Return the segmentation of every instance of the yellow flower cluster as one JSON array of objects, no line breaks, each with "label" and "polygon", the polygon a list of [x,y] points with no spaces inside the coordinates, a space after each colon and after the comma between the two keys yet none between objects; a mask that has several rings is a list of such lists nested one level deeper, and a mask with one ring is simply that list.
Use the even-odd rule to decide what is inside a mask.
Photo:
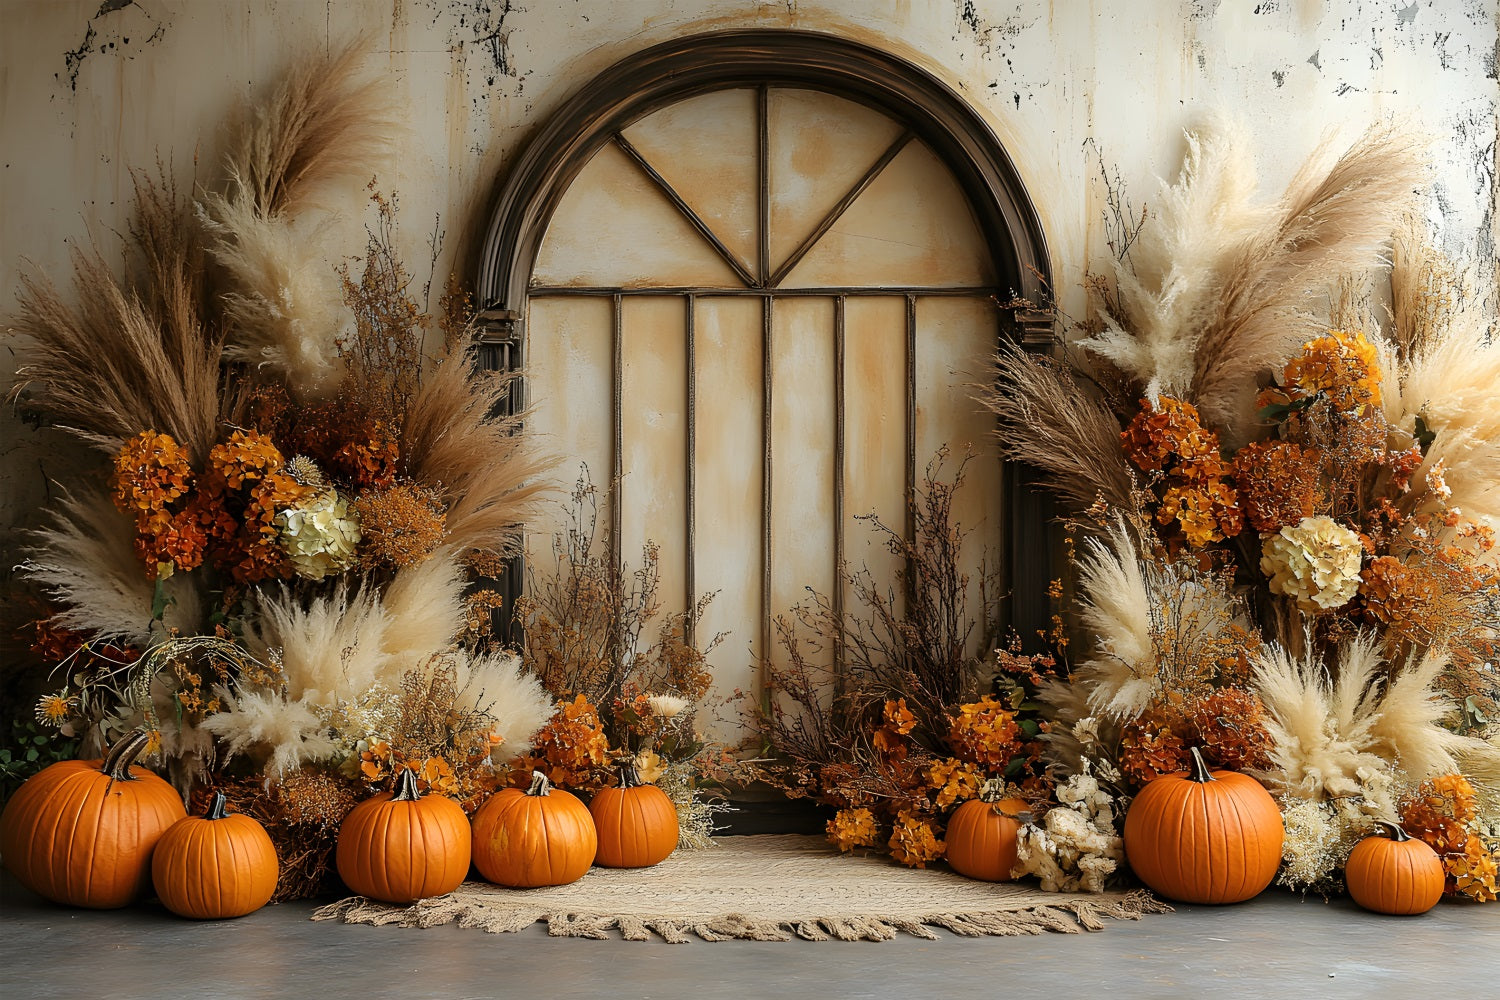
[{"label": "yellow flower cluster", "polygon": [[994,695],[986,695],[980,701],[961,705],[957,716],[950,719],[949,745],[956,757],[991,772],[1002,772],[1020,749],[1021,730],[1014,717]]},{"label": "yellow flower cluster", "polygon": [[879,833],[875,818],[869,808],[846,808],[837,812],[833,819],[826,824],[828,839],[844,853],[859,848],[875,848],[879,842]]},{"label": "yellow flower cluster", "polygon": [[1285,388],[1297,397],[1306,398],[1321,395],[1338,413],[1349,416],[1362,416],[1366,408],[1380,404],[1382,372],[1379,367],[1375,347],[1360,331],[1331,331],[1304,345],[1301,355],[1288,363],[1284,370]]},{"label": "yellow flower cluster", "polygon": [[1188,543],[1196,547],[1237,535],[1244,525],[1230,465],[1222,456],[1217,432],[1203,426],[1196,408],[1187,402],[1163,395],[1157,402],[1142,400],[1140,410],[1120,436],[1126,457],[1143,471],[1161,473],[1165,487],[1155,518],[1163,527],[1178,522]]},{"label": "yellow flower cluster", "polygon": [[910,867],[925,868],[927,863],[942,857],[946,847],[945,842],[938,837],[932,818],[910,810],[903,810],[897,815],[893,831],[888,843],[893,859]]}]

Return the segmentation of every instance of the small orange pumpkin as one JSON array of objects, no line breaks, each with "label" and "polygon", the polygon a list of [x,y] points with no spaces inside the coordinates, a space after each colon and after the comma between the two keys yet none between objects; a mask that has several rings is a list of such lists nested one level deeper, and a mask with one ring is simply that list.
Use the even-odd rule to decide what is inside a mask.
[{"label": "small orange pumpkin", "polygon": [[589,870],[598,848],[596,827],[587,807],[570,792],[553,789],[544,774],[534,770],[528,789],[507,788],[490,797],[473,817],[474,863],[482,875],[493,883],[518,888],[568,884],[577,880]]},{"label": "small orange pumpkin", "polygon": [[471,862],[471,836],[467,818],[459,804],[441,795],[420,796],[415,771],[404,767],[396,775],[394,792],[383,792],[361,802],[343,820],[338,835],[335,856],[338,875],[351,890],[363,896],[392,903],[404,904],[451,892],[463,882]]},{"label": "small orange pumpkin", "polygon": [[1145,786],[1130,805],[1124,828],[1124,844],[1128,862],[1142,882],[1162,895],[1181,902],[1216,904],[1239,902],[1254,897],[1270,884],[1280,865],[1284,832],[1281,814],[1273,798],[1254,778],[1233,771],[1209,771],[1197,748],[1192,749],[1192,772],[1157,777]]},{"label": "small orange pumpkin", "polygon": [[204,817],[188,817],[178,821],[159,840],[152,856],[152,880],[161,901],[173,914],[194,919],[226,919],[246,915],[264,906],[273,896],[280,868],[273,843],[262,825],[249,816],[227,814],[225,796],[216,790]]},{"label": "small orange pumpkin", "polygon": [[1017,857],[1017,836],[1020,826],[1017,816],[1029,813],[1030,805],[1022,799],[1003,799],[1004,780],[991,779],[985,783],[978,798],[963,803],[952,814],[946,829],[946,860],[955,871],[970,878],[995,882],[1011,880]]},{"label": "small orange pumpkin", "polygon": [[1345,867],[1345,879],[1350,895],[1359,906],[1375,912],[1394,915],[1413,915],[1427,912],[1441,899],[1445,883],[1445,872],[1441,859],[1429,845],[1411,837],[1397,824],[1377,820],[1377,826],[1384,831],[1362,839],[1351,852]]},{"label": "small orange pumpkin", "polygon": [[149,733],[137,730],[115,744],[102,760],[56,762],[30,778],[13,794],[0,821],[0,856],[21,884],[49,900],[79,907],[114,908],[125,906],[151,888],[151,852],[167,829],[187,815],[182,800],[170,784],[148,770],[131,764],[150,742]]},{"label": "small orange pumpkin", "polygon": [[679,836],[679,823],[676,809],[668,796],[656,786],[642,781],[633,765],[625,764],[619,770],[620,786],[601,788],[590,803],[589,810],[596,827],[598,843],[595,864],[614,868],[636,868],[653,866],[666,859],[676,848]]}]

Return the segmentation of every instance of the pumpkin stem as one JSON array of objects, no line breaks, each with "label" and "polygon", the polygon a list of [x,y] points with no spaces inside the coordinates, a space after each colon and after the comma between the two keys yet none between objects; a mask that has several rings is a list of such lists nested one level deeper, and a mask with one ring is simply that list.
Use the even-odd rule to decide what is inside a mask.
[{"label": "pumpkin stem", "polygon": [[1187,776],[1189,780],[1199,783],[1207,783],[1215,780],[1212,775],[1197,746],[1190,749],[1192,760],[1192,767],[1190,772]]},{"label": "pumpkin stem", "polygon": [[1412,839],[1399,824],[1381,820],[1376,820],[1375,825],[1383,830],[1388,837],[1395,842],[1405,842]]},{"label": "pumpkin stem", "polygon": [[221,820],[227,818],[227,797],[219,790],[215,790],[212,800],[203,818],[207,820]]},{"label": "pumpkin stem", "polygon": [[529,796],[547,796],[550,792],[552,788],[551,784],[545,775],[541,771],[533,770],[530,785],[525,794]]},{"label": "pumpkin stem", "polygon": [[640,776],[638,771],[633,762],[627,762],[619,766],[618,770],[620,782],[619,786],[622,790],[642,786],[648,784]]},{"label": "pumpkin stem", "polygon": [[1003,778],[992,778],[986,780],[982,786],[978,796],[981,802],[994,803],[1004,798],[1005,784]]},{"label": "pumpkin stem", "polygon": [[145,729],[137,729],[121,739],[107,752],[101,764],[101,771],[112,780],[125,781],[135,780],[130,773],[130,766],[150,742],[150,735]]},{"label": "pumpkin stem", "polygon": [[421,796],[418,789],[416,772],[409,768],[403,767],[395,777],[394,789],[391,801],[402,801],[407,802],[419,800]]}]

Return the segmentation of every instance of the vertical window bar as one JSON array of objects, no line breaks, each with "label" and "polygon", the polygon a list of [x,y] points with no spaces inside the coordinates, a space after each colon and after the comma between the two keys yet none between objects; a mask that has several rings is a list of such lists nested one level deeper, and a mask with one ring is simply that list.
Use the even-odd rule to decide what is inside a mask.
[{"label": "vertical window bar", "polygon": [[690,645],[694,644],[696,624],[692,611],[697,601],[695,541],[696,521],[696,376],[695,355],[695,295],[685,295],[686,417],[685,452],[686,524],[685,581],[687,612],[684,640]]},{"label": "vertical window bar", "polygon": [[[906,297],[906,348],[905,352],[906,390],[906,426],[905,430],[906,462],[905,492],[907,505],[906,520],[906,537],[914,541],[916,532],[914,504],[917,478],[917,420],[916,295],[908,293]],[[908,583],[912,582],[908,572]]]},{"label": "vertical window bar", "polygon": [[759,681],[763,708],[769,712],[771,694],[768,683],[768,667],[772,653],[773,633],[772,625],[773,575],[772,518],[773,388],[773,298],[767,296],[763,301],[763,442],[764,446],[763,463],[762,550],[763,561],[762,584],[762,605],[760,639],[760,657],[761,663]]},{"label": "vertical window bar", "polygon": [[619,571],[623,565],[622,526],[622,506],[620,488],[623,472],[623,422],[622,418],[623,392],[623,296],[617,293],[612,296],[612,360],[611,415],[612,470],[609,488],[610,510],[610,544],[614,567]]},{"label": "vertical window bar", "polygon": [[845,509],[846,470],[845,453],[846,334],[845,317],[846,298],[841,295],[834,298],[835,415],[833,498],[834,532],[834,582],[832,594],[833,610],[840,627],[834,634],[834,695],[837,700],[843,696],[845,685],[845,653],[841,626],[844,618]]},{"label": "vertical window bar", "polygon": [[759,221],[757,275],[759,287],[767,287],[771,274],[769,230],[770,201],[769,154],[769,87],[763,84],[758,89],[758,217]]}]

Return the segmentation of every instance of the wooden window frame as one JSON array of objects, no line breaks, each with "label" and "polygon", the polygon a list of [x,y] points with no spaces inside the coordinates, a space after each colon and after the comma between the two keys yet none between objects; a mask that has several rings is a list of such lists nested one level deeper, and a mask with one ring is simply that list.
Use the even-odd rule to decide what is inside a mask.
[{"label": "wooden window frame", "polygon": [[[526,360],[525,318],[533,268],[554,211],[574,180],[601,147],[616,140],[633,123],[662,108],[700,94],[739,88],[790,88],[820,91],[867,106],[896,122],[931,149],[953,174],[968,203],[994,266],[996,287],[1010,290],[1012,303],[1002,303],[998,335],[1031,350],[1044,351],[1052,345],[1052,317],[1032,304],[1045,302],[1050,281],[1049,259],[1040,220],[1011,159],[982,117],[945,82],[906,59],[854,40],[816,31],[747,29],[700,34],[663,43],[626,57],[582,86],[559,108],[516,158],[494,198],[478,261],[475,295],[480,306],[479,348],[485,365],[506,371],[523,367]],[[1050,503],[1030,489],[1030,471],[1007,464],[1004,474],[1008,516],[1003,560],[1012,594],[1007,621],[1027,638],[1046,626],[1052,613],[1044,582],[1053,578],[1050,532],[1037,529],[1053,517]],[[520,591],[523,573],[518,561],[501,585],[508,608]],[[757,279],[767,279],[763,230]]]}]

